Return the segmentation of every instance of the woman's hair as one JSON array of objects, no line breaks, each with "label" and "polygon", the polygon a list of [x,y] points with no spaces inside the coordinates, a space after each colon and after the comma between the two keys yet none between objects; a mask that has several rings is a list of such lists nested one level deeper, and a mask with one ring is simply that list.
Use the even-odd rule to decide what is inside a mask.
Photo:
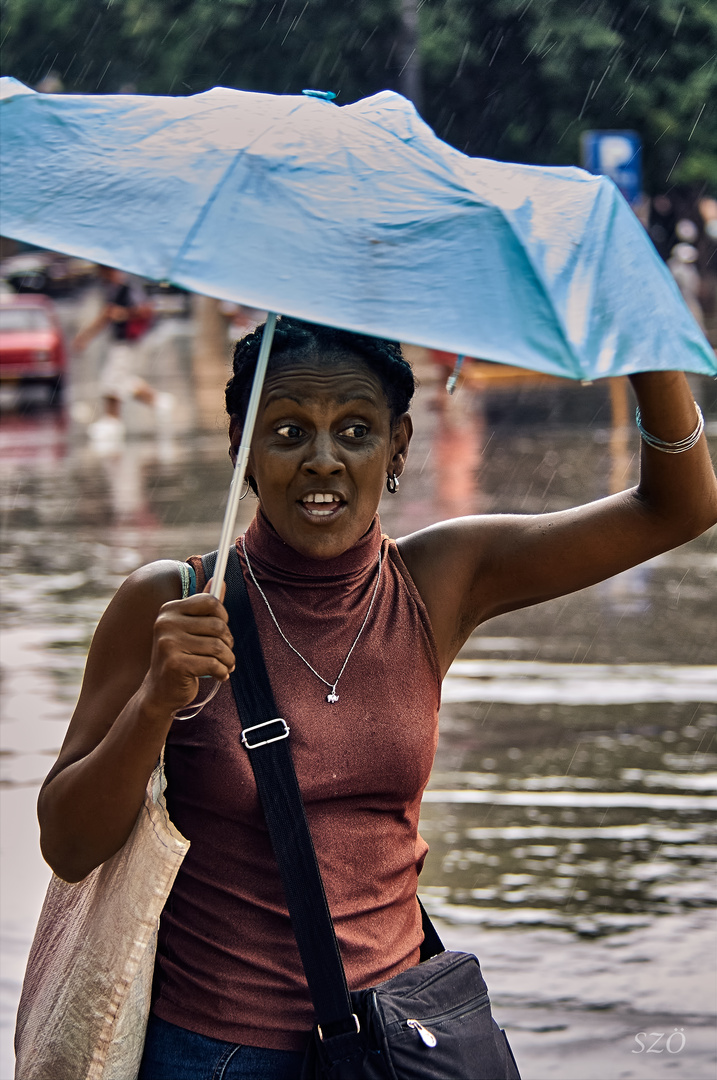
[{"label": "woman's hair", "polygon": [[[303,358],[309,355],[324,356],[328,359],[348,354],[359,356],[378,377],[382,385],[391,414],[392,423],[408,410],[415,388],[413,370],[396,342],[311,323],[283,315],[277,320],[269,362],[269,369],[277,367],[282,357]],[[252,381],[258,358],[264,328],[263,324],[235,344],[233,360],[233,375],[227,384],[225,395],[227,413],[244,417],[250,394]]]}]

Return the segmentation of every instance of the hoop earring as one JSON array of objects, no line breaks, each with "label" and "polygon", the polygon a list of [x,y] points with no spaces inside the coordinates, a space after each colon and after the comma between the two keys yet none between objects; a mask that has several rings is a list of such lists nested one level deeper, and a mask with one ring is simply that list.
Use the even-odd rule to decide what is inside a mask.
[{"label": "hoop earring", "polygon": [[387,475],[386,484],[387,489],[389,493],[394,494],[398,491],[399,487],[399,481],[394,471],[393,475]]},{"label": "hoop earring", "polygon": [[250,490],[250,486],[249,479],[245,477],[246,490],[240,496],[240,501],[246,498]]}]

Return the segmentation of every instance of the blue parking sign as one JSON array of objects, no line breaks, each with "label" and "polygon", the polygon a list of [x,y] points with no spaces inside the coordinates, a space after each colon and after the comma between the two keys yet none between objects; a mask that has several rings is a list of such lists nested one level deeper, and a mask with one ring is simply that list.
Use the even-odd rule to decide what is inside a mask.
[{"label": "blue parking sign", "polygon": [[634,205],[641,194],[642,184],[641,139],[636,132],[625,130],[585,131],[581,138],[582,166],[591,173],[610,176],[630,205]]}]

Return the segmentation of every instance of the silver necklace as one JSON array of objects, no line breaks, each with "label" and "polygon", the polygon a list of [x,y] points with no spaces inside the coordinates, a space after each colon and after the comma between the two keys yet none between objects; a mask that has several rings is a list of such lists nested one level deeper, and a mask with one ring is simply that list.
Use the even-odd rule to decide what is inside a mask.
[{"label": "silver necklace", "polygon": [[333,683],[323,678],[290,641],[284,633],[277,620],[266,596],[255,576],[249,559],[244,537],[242,537],[243,552],[252,581],[263,599],[269,613],[280,635],[289,647],[315,676],[328,687],[330,691],[326,697],[326,701],[331,704],[339,702],[339,696],[336,692],[336,687],[359,640],[367,623],[376,597],[381,575],[382,565],[381,551],[379,549],[378,560],[378,570],[376,580],[368,609],[356,637],[347,654],[336,678]]}]

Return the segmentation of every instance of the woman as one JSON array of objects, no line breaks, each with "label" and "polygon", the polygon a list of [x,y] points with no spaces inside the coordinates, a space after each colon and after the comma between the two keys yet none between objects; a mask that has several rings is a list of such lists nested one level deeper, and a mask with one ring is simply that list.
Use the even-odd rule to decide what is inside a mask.
[{"label": "woman", "polygon": [[[249,483],[260,501],[257,516],[237,545],[279,712],[291,722],[293,754],[350,986],[370,986],[418,962],[422,926],[414,894],[427,847],[416,831],[420,801],[435,751],[440,682],[473,628],[495,615],[588,586],[697,535],[717,520],[717,486],[696,406],[681,372],[645,373],[631,377],[641,410],[642,462],[639,487],[571,510],[535,516],[493,515],[448,520],[394,542],[381,538],[376,513],[384,484],[394,491],[405,466],[411,435],[412,374],[397,345],[282,318],[278,325],[249,460]],[[133,826],[148,778],[166,739],[169,814],[192,844],[161,920],[153,1009],[141,1077],[296,1077],[311,1021],[311,1006],[245,752],[239,746],[236,710],[227,681],[235,662],[225,608],[205,592],[200,560],[191,560],[201,590],[183,600],[177,563],[158,562],[134,572],[113,599],[93,639],[80,698],[61,754],[44,785],[39,802],[43,853],[58,875],[75,882],[121,847]],[[227,394],[232,460],[236,452],[262,328],[238,344]],[[224,683],[211,703],[193,720],[172,720],[198,694],[202,675]]]}]

